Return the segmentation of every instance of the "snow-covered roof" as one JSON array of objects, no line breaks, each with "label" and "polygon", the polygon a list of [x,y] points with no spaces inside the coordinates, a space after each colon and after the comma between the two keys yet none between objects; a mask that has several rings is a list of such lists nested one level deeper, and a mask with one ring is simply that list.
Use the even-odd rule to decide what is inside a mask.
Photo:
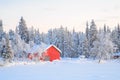
[{"label": "snow-covered roof", "polygon": [[61,53],[62,53],[60,49],[55,46],[55,45],[52,44],[48,46],[45,50],[49,49],[52,45],[54,47]]},{"label": "snow-covered roof", "polygon": [[46,43],[41,43],[41,45],[34,45],[28,52],[28,53],[32,53],[39,52],[40,55],[42,53],[51,47],[52,46],[55,48],[61,53],[61,50],[54,45],[53,44],[49,45],[45,44]]},{"label": "snow-covered roof", "polygon": [[33,53],[37,52],[41,53],[49,46],[44,43],[41,43],[41,45],[35,45],[27,52],[29,53]]}]

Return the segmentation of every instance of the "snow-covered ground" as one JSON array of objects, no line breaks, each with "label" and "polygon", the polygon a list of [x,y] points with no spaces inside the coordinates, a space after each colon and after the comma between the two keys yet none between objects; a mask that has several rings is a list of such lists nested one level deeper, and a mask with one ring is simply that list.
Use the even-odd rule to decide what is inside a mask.
[{"label": "snow-covered ground", "polygon": [[83,59],[63,59],[59,61],[49,62],[42,62],[36,63],[32,62],[26,63],[28,62],[16,62],[3,67],[0,67],[0,80],[120,80],[120,62],[118,61],[109,61],[101,63],[100,64],[96,61],[89,60]]}]

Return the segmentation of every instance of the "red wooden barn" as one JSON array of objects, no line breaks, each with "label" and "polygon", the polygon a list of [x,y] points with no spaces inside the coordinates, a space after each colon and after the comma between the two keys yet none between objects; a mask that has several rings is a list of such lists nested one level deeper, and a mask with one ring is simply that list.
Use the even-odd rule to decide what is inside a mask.
[{"label": "red wooden barn", "polygon": [[49,47],[45,49],[45,50],[42,54],[40,58],[42,60],[47,61],[60,60],[60,56],[61,52],[56,46],[52,45],[49,46]]},{"label": "red wooden barn", "polygon": [[36,47],[36,51],[33,52],[28,54],[28,58],[31,59],[35,59],[45,61],[51,61],[56,60],[60,60],[60,58],[61,50],[59,49],[54,45],[50,45],[46,47],[44,46],[45,47],[41,46],[37,49]]}]

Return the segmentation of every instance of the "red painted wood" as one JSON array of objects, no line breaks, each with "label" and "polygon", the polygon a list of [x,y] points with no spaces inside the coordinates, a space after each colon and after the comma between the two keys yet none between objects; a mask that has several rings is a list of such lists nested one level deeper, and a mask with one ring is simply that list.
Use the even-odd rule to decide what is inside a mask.
[{"label": "red painted wood", "polygon": [[29,53],[28,56],[28,58],[32,60],[33,58],[37,58],[38,56],[39,60],[44,61],[45,61],[45,58],[48,57],[49,57],[50,62],[51,61],[56,60],[60,60],[60,53],[58,49],[55,48],[57,47],[51,46],[47,49],[46,48],[46,52],[45,50],[40,57],[38,54],[38,52],[34,53],[33,55]]},{"label": "red painted wood", "polygon": [[50,57],[50,61],[56,60],[60,60],[60,52],[53,46],[51,46],[51,47],[46,50],[48,51],[46,51],[48,56]]}]

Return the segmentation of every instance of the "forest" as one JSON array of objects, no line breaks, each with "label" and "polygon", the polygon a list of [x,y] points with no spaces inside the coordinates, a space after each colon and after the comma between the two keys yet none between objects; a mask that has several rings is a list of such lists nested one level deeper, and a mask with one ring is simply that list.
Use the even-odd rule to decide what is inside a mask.
[{"label": "forest", "polygon": [[15,30],[10,29],[9,32],[7,32],[3,31],[4,25],[3,27],[3,22],[4,21],[0,20],[0,58],[1,58],[5,61],[11,62],[15,60],[21,60],[27,59],[27,51],[35,45],[39,45],[42,43],[49,44],[53,44],[57,46],[62,52],[61,57],[63,58],[67,57],[72,58],[77,58],[83,55],[87,58],[104,60],[111,59],[111,56],[115,53],[120,51],[120,27],[118,23],[117,26],[116,25],[112,31],[109,27],[104,24],[103,28],[99,29],[97,29],[97,25],[96,25],[94,20],[91,20],[91,22],[86,22],[85,32],[80,32],[82,31],[76,32],[74,28],[72,29],[74,30],[70,31],[66,28],[68,27],[61,26],[58,28],[53,29],[49,29],[47,33],[43,33],[42,30],[43,29],[34,29],[34,27],[27,27],[27,25],[25,19],[22,17],[21,16],[19,23],[16,28]]}]

